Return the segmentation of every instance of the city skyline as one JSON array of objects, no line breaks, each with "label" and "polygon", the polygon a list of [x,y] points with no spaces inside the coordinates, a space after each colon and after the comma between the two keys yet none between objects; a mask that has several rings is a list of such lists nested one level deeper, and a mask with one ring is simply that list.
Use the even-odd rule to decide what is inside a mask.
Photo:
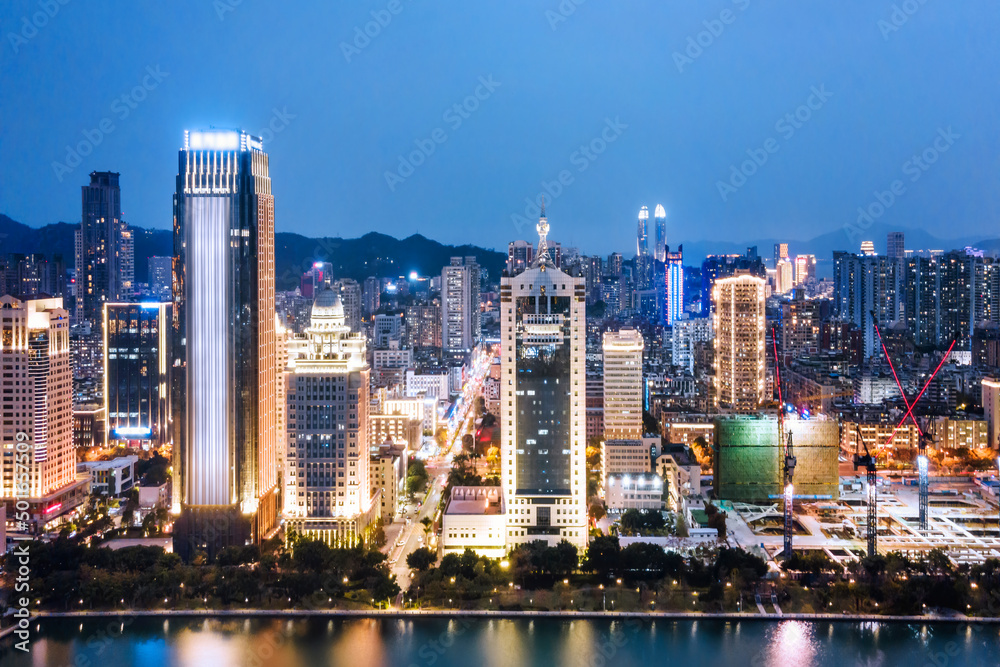
[{"label": "city skyline", "polygon": [[[332,8],[282,18],[273,29],[300,35],[295,52],[250,54],[229,83],[195,65],[194,57],[161,51],[155,38],[121,46],[124,57],[109,59],[100,85],[79,91],[71,76],[8,115],[14,125],[41,130],[8,137],[0,151],[24,156],[24,167],[2,160],[0,210],[35,227],[58,220],[76,221],[73,191],[88,171],[111,169],[122,174],[124,220],[139,226],[165,228],[170,220],[168,155],[177,149],[179,129],[216,123],[264,135],[284,203],[275,215],[278,230],[331,237],[373,230],[401,237],[418,232],[444,242],[469,241],[494,249],[525,235],[524,222],[534,224],[526,201],[545,193],[567,223],[561,242],[592,253],[600,241],[628,249],[634,212],[643,202],[662,201],[667,211],[667,239],[688,244],[717,236],[741,241],[759,235],[796,240],[852,225],[884,192],[894,199],[877,221],[907,229],[933,230],[946,218],[952,234],[971,237],[997,219],[996,170],[987,168],[997,146],[988,97],[981,98],[1000,58],[989,57],[996,14],[965,6],[924,6],[896,27],[891,8],[856,4],[777,10],[741,2],[686,8],[647,7],[652,16],[671,12],[662,32],[645,31],[634,18],[591,3],[564,17],[554,9],[519,3],[436,24],[424,8],[406,3],[359,48],[353,40],[384,7]],[[28,40],[11,24],[13,58],[0,79],[15,90],[52,63],[55,43],[69,51],[84,48],[92,22],[112,21],[126,31],[139,20],[138,10],[94,10],[89,17],[70,4]],[[193,30],[211,52],[232,47],[243,34],[261,31],[268,16],[232,2],[175,12],[155,8],[149,21],[164,38],[180,29],[178,16],[203,17]],[[499,54],[500,36],[515,26],[533,36],[527,55],[539,64],[528,80],[518,75],[519,57]],[[230,90],[257,68],[264,74],[264,85],[245,86],[224,102],[176,97],[181,88]],[[440,54],[401,60],[400,48],[445,29],[455,41]],[[270,73],[294,68],[301,58],[317,58],[330,78],[319,85],[296,75],[278,83]],[[586,46],[596,41],[614,43],[628,35],[635,42],[629,54],[596,63]],[[629,95],[611,75],[626,64],[639,67],[640,95]],[[797,51],[800,64],[771,58],[754,44],[765,38]],[[427,65],[460,52],[469,53],[447,77],[426,74]],[[53,94],[79,100],[78,114],[55,114],[43,107]],[[410,172],[397,159],[431,143],[435,148]],[[815,21],[816,37],[804,42],[783,26]],[[882,63],[857,80],[849,65],[869,61]],[[383,104],[390,94],[404,101],[405,117]],[[591,140],[604,145],[599,155],[575,152]],[[976,50],[956,52],[946,47],[959,36]],[[559,110],[569,104],[594,109],[568,118]],[[480,24],[495,26],[483,40],[468,42]],[[340,146],[346,158],[327,162],[327,145]],[[543,91],[555,101],[550,105],[523,104]],[[847,66],[827,65],[829,49],[840,52]],[[578,85],[588,64],[595,67],[589,86]],[[473,156],[484,150],[491,155],[488,171]],[[920,82],[904,75],[910,66],[924,72]],[[376,73],[387,78],[372,90],[366,85]],[[32,5],[23,3],[12,14],[29,16]],[[926,99],[924,85],[946,93]],[[71,64],[69,74],[84,75],[84,65]],[[524,170],[520,156],[527,149],[532,166]],[[936,150],[933,165],[918,158]],[[569,65],[555,54],[570,53]]]}]

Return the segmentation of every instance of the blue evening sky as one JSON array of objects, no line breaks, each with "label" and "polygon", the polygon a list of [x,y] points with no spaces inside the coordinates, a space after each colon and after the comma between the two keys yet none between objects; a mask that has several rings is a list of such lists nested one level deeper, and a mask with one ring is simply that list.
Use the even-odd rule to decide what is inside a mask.
[{"label": "blue evening sky", "polygon": [[[533,226],[517,229],[530,201],[549,184],[548,209],[552,238],[590,253],[634,252],[635,217],[640,206],[666,205],[670,243],[710,239],[809,238],[857,221],[858,210],[901,181],[879,223],[925,229],[940,237],[1000,237],[1000,131],[1000,4],[984,0],[651,1],[571,0],[295,2],[240,0],[99,3],[80,0],[4,2],[0,10],[0,212],[33,226],[80,219],[80,188],[91,170],[120,171],[125,219],[142,226],[169,228],[178,150],[184,128],[239,127],[265,136],[276,203],[277,230],[313,235],[357,236],[373,230],[401,237],[417,232],[441,241],[499,248],[517,237],[534,238]],[[933,164],[908,160],[925,152]]]}]

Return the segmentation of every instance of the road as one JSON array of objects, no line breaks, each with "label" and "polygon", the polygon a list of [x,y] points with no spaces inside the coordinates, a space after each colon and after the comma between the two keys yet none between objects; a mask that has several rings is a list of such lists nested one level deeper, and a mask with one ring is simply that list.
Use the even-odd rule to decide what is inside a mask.
[{"label": "road", "polygon": [[406,563],[406,556],[422,546],[437,548],[436,534],[425,534],[422,519],[429,518],[432,522],[444,490],[454,454],[461,451],[461,437],[472,428],[475,417],[473,407],[482,390],[483,382],[492,362],[493,352],[480,350],[477,354],[460,395],[456,400],[454,411],[448,423],[445,445],[424,461],[429,477],[429,487],[426,497],[419,507],[407,506],[398,520],[386,529],[387,549],[392,573],[396,575],[398,585],[405,592],[410,584],[410,570]]}]

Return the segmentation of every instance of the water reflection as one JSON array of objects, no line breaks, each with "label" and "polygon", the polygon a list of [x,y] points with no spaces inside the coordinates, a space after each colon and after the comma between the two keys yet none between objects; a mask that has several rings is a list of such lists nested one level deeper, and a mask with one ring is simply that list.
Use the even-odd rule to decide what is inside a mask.
[{"label": "water reflection", "polygon": [[766,659],[764,664],[770,667],[806,667],[817,664],[818,643],[815,637],[815,629],[813,625],[800,621],[787,621],[781,623],[772,631],[766,649]]}]

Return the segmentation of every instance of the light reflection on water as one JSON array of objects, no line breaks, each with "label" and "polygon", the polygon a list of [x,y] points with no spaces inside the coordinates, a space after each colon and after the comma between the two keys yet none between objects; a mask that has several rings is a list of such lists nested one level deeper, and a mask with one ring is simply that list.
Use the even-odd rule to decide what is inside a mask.
[{"label": "light reflection on water", "polygon": [[951,665],[994,665],[1000,652],[998,627],[949,624],[841,623],[794,621],[766,622],[754,621],[595,619],[471,619],[456,615],[448,618],[393,619],[175,618],[169,620],[139,617],[122,624],[121,619],[86,619],[81,626],[80,619],[42,619],[29,656],[12,650],[9,642],[0,643],[0,664],[11,667],[85,665],[100,667],[154,667],[161,665],[188,667],[311,667],[315,665],[345,665],[349,667],[479,667],[621,667],[672,664],[688,666],[820,667],[849,665],[925,667],[945,655]]}]

